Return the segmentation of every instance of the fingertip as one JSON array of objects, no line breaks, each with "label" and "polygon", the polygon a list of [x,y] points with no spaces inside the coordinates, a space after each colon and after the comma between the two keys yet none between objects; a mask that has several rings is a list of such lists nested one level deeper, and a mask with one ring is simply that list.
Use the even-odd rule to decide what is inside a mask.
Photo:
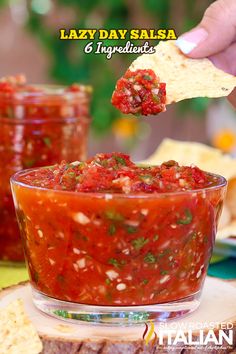
[{"label": "fingertip", "polygon": [[183,53],[188,55],[194,53],[199,44],[200,44],[206,40],[208,36],[208,33],[204,28],[198,27],[182,35],[177,39],[176,44],[176,45]]},{"label": "fingertip", "polygon": [[183,38],[179,37],[175,43],[177,47],[181,50],[183,54],[190,54],[197,45],[194,43],[192,43],[188,41]]}]

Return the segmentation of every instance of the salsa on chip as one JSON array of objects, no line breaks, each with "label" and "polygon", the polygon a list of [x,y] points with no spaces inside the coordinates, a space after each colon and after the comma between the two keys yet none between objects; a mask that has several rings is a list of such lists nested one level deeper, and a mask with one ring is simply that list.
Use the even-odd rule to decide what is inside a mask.
[{"label": "salsa on chip", "polygon": [[186,99],[197,97],[219,97],[228,96],[233,90],[236,85],[236,77],[227,73],[215,67],[209,59],[192,59],[185,56],[175,45],[175,41],[161,41],[155,48],[156,52],[153,54],[145,54],[140,56],[133,62],[128,70],[122,78],[118,80],[116,87],[111,100],[112,104],[122,112],[126,114],[128,113],[146,115],[155,115],[166,110],[165,105],[180,101]]}]

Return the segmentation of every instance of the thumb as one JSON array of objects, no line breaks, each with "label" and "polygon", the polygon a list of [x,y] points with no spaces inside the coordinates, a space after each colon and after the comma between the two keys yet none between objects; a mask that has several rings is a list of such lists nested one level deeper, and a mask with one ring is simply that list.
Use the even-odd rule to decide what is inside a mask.
[{"label": "thumb", "polygon": [[193,58],[199,58],[206,57],[218,53],[228,47],[232,42],[236,40],[236,0],[219,0],[214,2],[206,11],[202,20],[198,26],[192,30],[180,36],[176,42],[177,45],[183,53]]}]

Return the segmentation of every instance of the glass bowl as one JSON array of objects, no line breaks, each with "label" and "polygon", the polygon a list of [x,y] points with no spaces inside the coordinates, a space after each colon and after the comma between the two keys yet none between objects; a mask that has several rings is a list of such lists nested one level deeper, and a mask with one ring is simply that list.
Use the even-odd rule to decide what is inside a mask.
[{"label": "glass bowl", "polygon": [[12,190],[33,292],[33,301],[39,309],[51,315],[71,321],[80,321],[118,325],[177,318],[193,311],[199,306],[201,293],[214,245],[217,225],[221,213],[226,186],[226,179],[217,175],[211,175],[215,180],[214,186],[197,190],[180,192],[144,194],[86,193],[47,189],[31,186],[20,180],[34,170],[26,170],[15,174],[11,179]]}]

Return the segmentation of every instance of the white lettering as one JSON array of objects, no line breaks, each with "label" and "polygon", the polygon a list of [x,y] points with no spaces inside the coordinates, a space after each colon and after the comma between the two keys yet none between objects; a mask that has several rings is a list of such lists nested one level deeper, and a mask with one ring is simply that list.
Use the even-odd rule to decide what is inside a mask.
[{"label": "white lettering", "polygon": [[93,50],[93,42],[89,42],[84,48],[84,52],[87,54],[90,54]]},{"label": "white lettering", "polygon": [[203,345],[205,345],[209,343],[210,342],[212,342],[217,345],[218,343],[218,341],[214,332],[214,330],[210,329],[212,330],[209,330],[203,342]]},{"label": "white lettering", "polygon": [[188,341],[186,337],[184,332],[181,330],[182,331],[178,331],[175,338],[173,342],[173,345],[176,345],[177,343],[181,343],[180,342],[185,344],[186,346],[188,343]]},{"label": "white lettering", "polygon": [[233,330],[229,330],[228,333],[228,334],[222,330],[219,330],[219,344],[223,345],[221,344],[223,344],[223,338],[229,345],[233,345]]}]

